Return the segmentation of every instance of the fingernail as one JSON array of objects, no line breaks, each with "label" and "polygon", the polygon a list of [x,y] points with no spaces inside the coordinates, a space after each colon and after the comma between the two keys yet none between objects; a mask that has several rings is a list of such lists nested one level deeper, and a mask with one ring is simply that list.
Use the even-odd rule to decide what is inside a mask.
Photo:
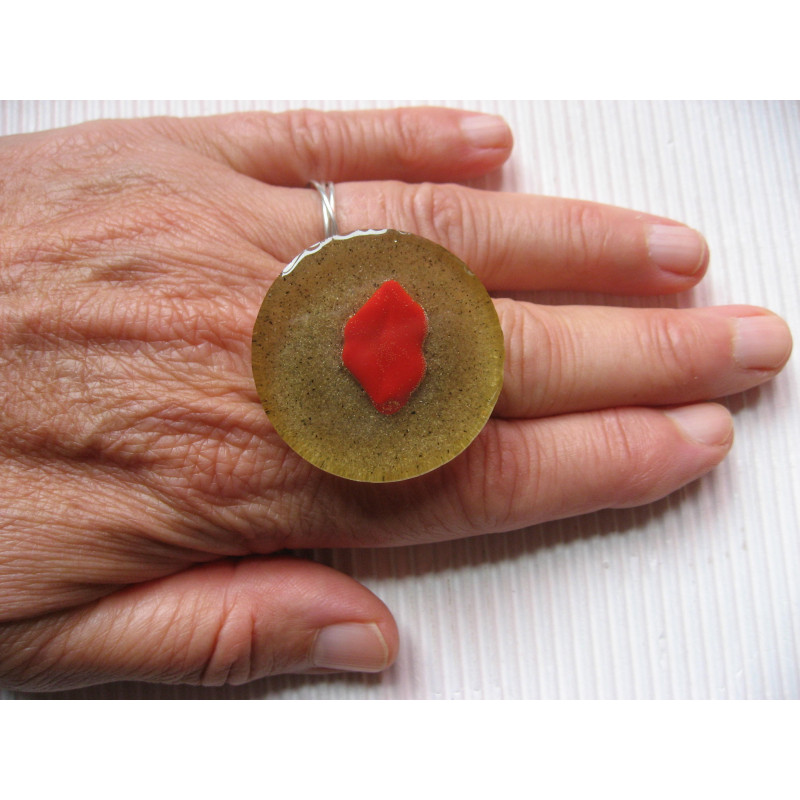
[{"label": "fingernail", "polygon": [[387,665],[388,657],[388,648],[378,626],[372,623],[342,623],[328,626],[320,630],[313,647],[312,658],[313,665],[317,667],[347,671],[376,672],[383,670]]},{"label": "fingernail", "polygon": [[507,148],[511,142],[511,135],[510,130],[506,122],[502,117],[493,115],[475,115],[461,118],[460,125],[463,136],[468,140],[471,145],[477,148]]},{"label": "fingernail", "polygon": [[730,440],[733,430],[732,419],[728,411],[718,404],[708,403],[688,406],[663,412],[678,425],[684,435],[690,440],[707,445],[722,445]]},{"label": "fingernail", "polygon": [[702,267],[706,257],[707,246],[704,238],[696,231],[690,228],[679,225],[669,225],[658,224],[648,226],[647,237],[649,256],[656,265],[665,270],[685,276],[689,276],[698,272]]},{"label": "fingernail", "polygon": [[733,358],[739,366],[749,369],[777,369],[788,359],[792,345],[792,338],[788,327],[784,321],[778,317],[768,315],[739,318],[735,320],[735,331],[733,343]]}]

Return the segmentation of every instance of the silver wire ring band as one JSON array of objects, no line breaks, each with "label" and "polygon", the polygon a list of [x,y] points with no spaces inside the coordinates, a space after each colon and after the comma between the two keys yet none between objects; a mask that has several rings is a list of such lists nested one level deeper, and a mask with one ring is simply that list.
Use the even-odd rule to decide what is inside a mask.
[{"label": "silver wire ring band", "polygon": [[324,182],[310,181],[310,185],[314,187],[320,194],[322,201],[322,206],[324,230],[324,238],[327,239],[334,235],[338,235],[338,227],[335,214],[335,207],[334,186],[333,182]]}]

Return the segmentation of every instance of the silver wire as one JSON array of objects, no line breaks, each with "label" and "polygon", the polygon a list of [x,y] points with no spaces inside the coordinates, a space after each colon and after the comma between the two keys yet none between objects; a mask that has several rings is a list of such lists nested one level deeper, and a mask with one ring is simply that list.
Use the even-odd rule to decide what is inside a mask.
[{"label": "silver wire", "polygon": [[324,182],[310,181],[310,185],[314,187],[319,193],[321,197],[324,229],[324,238],[327,239],[334,235],[338,235],[338,225],[336,220],[335,209],[334,182]]}]

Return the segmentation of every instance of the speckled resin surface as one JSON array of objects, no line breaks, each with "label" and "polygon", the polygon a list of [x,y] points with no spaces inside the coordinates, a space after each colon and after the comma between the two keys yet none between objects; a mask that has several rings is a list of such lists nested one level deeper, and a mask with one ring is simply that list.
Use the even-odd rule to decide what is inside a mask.
[{"label": "speckled resin surface", "polygon": [[[298,454],[321,469],[351,480],[381,482],[412,478],[443,465],[464,450],[486,424],[502,388],[504,339],[492,301],[481,283],[461,260],[439,245],[416,235],[389,230],[362,232],[334,237],[298,256],[270,288],[257,317],[253,335],[252,359],[255,383],[264,408],[277,432]],[[390,415],[378,412],[367,393],[341,361],[345,324],[386,281],[396,281],[424,309],[429,325],[423,348],[427,368],[423,379],[401,410]]]}]

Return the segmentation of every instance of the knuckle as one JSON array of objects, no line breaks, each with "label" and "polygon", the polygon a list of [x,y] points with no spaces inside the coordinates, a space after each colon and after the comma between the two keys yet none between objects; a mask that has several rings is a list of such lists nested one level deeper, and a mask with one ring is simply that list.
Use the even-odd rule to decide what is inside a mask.
[{"label": "knuckle", "polygon": [[637,424],[634,435],[629,415],[622,409],[608,409],[600,413],[599,431],[589,440],[588,447],[594,452],[589,464],[603,478],[604,505],[611,507],[626,506],[647,495],[654,480],[654,467],[651,456],[653,451],[652,444],[641,426]]},{"label": "knuckle", "polygon": [[595,270],[602,264],[609,233],[604,214],[599,206],[590,202],[573,201],[566,204],[560,222],[562,229],[560,239],[565,242],[570,263],[585,270]]},{"label": "knuckle", "polygon": [[[304,660],[305,654],[296,651],[306,643],[299,631],[297,637],[288,635],[281,636],[280,621],[275,619],[270,612],[264,614],[263,601],[257,588],[241,584],[237,590],[227,589],[211,626],[204,630],[205,643],[202,649],[199,665],[186,665],[193,681],[208,686],[235,685],[246,683],[254,679],[288,671]],[[197,624],[207,624],[208,603],[200,602],[195,615]],[[281,585],[280,579],[271,586],[276,595],[280,592]],[[248,564],[239,564],[233,568],[240,571],[249,569]]]},{"label": "knuckle", "polygon": [[457,490],[458,518],[464,520],[464,530],[458,533],[473,534],[477,531],[486,532],[507,530],[518,526],[519,504],[538,494],[539,455],[533,440],[524,436],[508,436],[506,426],[513,423],[495,422],[485,427],[475,444],[480,443],[478,447],[472,446],[466,451],[464,462],[466,479],[454,483]]},{"label": "knuckle", "polygon": [[408,109],[396,109],[392,114],[385,118],[387,125],[392,129],[385,132],[391,135],[387,138],[396,142],[393,155],[398,163],[403,167],[415,167],[425,163],[425,143],[420,130],[419,115]]},{"label": "knuckle", "polygon": [[544,308],[533,304],[511,301],[502,301],[504,338],[506,342],[506,362],[504,382],[513,396],[525,398],[525,406],[519,413],[532,414],[546,414],[566,404],[575,389],[576,374],[569,366],[579,362],[577,344],[570,332],[569,326],[557,323],[552,315]]},{"label": "knuckle", "polygon": [[428,182],[406,187],[403,199],[403,217],[409,219],[415,227],[415,231],[428,238],[443,243],[457,252],[464,250],[465,230],[474,228],[474,215],[464,193],[459,187]]},{"label": "knuckle", "polygon": [[604,459],[611,459],[615,463],[622,465],[626,467],[638,461],[639,447],[639,442],[629,436],[628,429],[624,418],[617,409],[609,409],[602,412],[600,431],[601,435],[597,441],[598,456]]},{"label": "knuckle", "polygon": [[[402,230],[412,230],[413,226],[408,220],[408,216],[405,211],[409,201],[408,195],[409,189],[408,185],[398,181],[389,180],[372,182],[368,191],[360,192],[355,197],[349,192],[346,198],[342,199],[353,209],[358,208],[359,215],[370,222],[364,227],[379,228],[398,228]],[[337,193],[337,210],[344,206]]]},{"label": "knuckle", "polygon": [[199,672],[198,683],[208,686],[236,685],[249,681],[253,673],[253,657],[255,650],[256,628],[254,616],[233,604],[227,603],[221,613],[211,639],[209,651]]},{"label": "knuckle", "polygon": [[349,151],[349,135],[346,126],[339,126],[333,118],[326,112],[308,109],[286,112],[283,116],[285,130],[292,152],[296,154],[305,169],[304,179],[328,180],[341,171],[342,153]]},{"label": "knuckle", "polygon": [[679,317],[671,313],[657,313],[651,316],[649,325],[644,329],[642,346],[645,358],[652,359],[655,355],[661,371],[665,373],[665,380],[674,386],[687,387],[698,381],[701,377],[702,367],[699,354],[703,352],[703,348],[699,347],[700,330],[685,314]]}]

